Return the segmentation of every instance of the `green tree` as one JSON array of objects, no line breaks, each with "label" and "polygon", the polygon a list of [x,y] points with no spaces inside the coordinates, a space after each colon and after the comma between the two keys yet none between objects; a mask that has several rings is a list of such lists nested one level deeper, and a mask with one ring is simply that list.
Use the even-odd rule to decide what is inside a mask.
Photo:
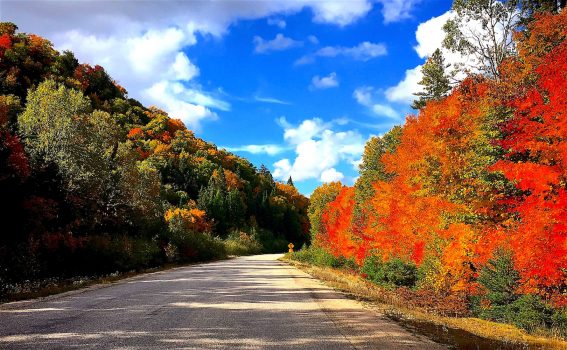
[{"label": "green tree", "polygon": [[229,220],[228,193],[223,169],[220,166],[213,174],[210,179],[208,185],[200,190],[197,202],[199,208],[205,211],[208,217],[214,221],[216,233],[220,234],[222,236],[226,235],[230,226]]},{"label": "green tree", "polygon": [[445,69],[450,66],[446,64],[444,58],[440,50],[438,48],[427,60],[425,64],[422,66],[421,70],[423,77],[419,84],[423,86],[424,91],[414,94],[419,97],[412,103],[412,108],[417,109],[422,109],[429,100],[438,100],[446,96],[451,89],[450,79]]},{"label": "green tree", "polygon": [[494,305],[502,306],[510,304],[517,299],[516,290],[519,284],[520,278],[519,273],[515,270],[511,253],[503,250],[498,250],[495,255],[480,272],[478,279],[479,283],[486,288],[487,292],[486,298]]},{"label": "green tree", "polygon": [[289,185],[295,187],[294,184],[294,183],[291,176],[290,175],[287,181],[287,185]]}]

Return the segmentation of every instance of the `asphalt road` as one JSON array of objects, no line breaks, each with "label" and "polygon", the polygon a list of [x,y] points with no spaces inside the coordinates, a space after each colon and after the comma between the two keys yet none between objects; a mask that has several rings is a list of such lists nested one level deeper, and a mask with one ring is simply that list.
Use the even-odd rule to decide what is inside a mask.
[{"label": "asphalt road", "polygon": [[346,298],[300,271],[276,260],[279,255],[260,255],[180,268],[138,276],[105,286],[97,286],[39,300],[0,305],[0,349],[273,349],[439,349],[443,347],[424,338],[411,334],[396,324],[357,302]]}]

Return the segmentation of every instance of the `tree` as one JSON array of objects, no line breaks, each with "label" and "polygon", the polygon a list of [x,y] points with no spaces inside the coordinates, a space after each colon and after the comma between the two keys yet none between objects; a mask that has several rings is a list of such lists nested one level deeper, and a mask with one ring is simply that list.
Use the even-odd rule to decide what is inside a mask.
[{"label": "tree", "polygon": [[293,187],[295,187],[294,184],[294,183],[292,179],[291,175],[290,175],[287,181],[287,185],[289,185]]},{"label": "tree", "polygon": [[[523,6],[525,6],[531,15],[532,14],[546,12],[558,13],[561,10],[565,8],[567,4],[567,0],[523,0]],[[534,20],[533,15],[528,19]]]},{"label": "tree", "polygon": [[310,198],[310,203],[308,209],[308,214],[311,225],[311,230],[312,242],[320,241],[319,236],[324,234],[324,227],[322,223],[322,216],[326,209],[327,204],[335,200],[343,186],[340,182],[332,182],[330,183],[326,183],[315,189]]},{"label": "tree", "polygon": [[499,67],[504,60],[515,53],[515,44],[513,40],[513,35],[521,21],[526,15],[525,9],[518,6],[518,0],[510,0],[503,2],[496,0],[454,0],[452,8],[455,14],[443,27],[446,36],[443,42],[443,46],[468,58],[473,68],[486,75],[495,78],[499,78]]},{"label": "tree", "polygon": [[414,94],[419,97],[412,103],[412,108],[416,109],[420,109],[424,107],[427,101],[434,100],[438,100],[446,96],[451,89],[449,77],[444,70],[450,66],[445,64],[444,58],[440,50],[438,48],[420,69],[424,78],[418,83],[424,87],[424,91],[416,93]]}]

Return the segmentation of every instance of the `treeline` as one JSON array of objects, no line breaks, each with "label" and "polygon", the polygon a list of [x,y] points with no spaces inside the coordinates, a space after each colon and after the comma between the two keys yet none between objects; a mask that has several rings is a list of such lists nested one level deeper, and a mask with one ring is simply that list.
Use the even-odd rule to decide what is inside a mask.
[{"label": "treeline", "polygon": [[496,74],[470,75],[451,90],[443,70],[444,62],[437,52],[423,67],[428,84],[416,104],[422,106],[417,115],[408,116],[403,126],[395,127],[383,136],[372,138],[366,145],[359,177],[353,188],[334,183],[322,185],[311,195],[309,213],[313,245],[296,257],[325,265],[349,266],[370,280],[389,288],[410,288],[424,304],[437,299],[437,308],[447,314],[471,314],[493,320],[514,323],[527,329],[552,326],[567,335],[567,43],[567,10],[556,14],[542,10],[520,26],[514,36],[514,50],[498,67]]},{"label": "treeline", "polygon": [[308,239],[307,198],[298,193],[293,184],[276,183],[265,166],[257,169],[249,162],[198,138],[178,120],[170,118],[165,112],[154,107],[145,107],[135,100],[100,67],[80,64],[71,52],[56,52],[49,41],[33,34],[18,33],[14,23],[0,23],[0,188],[2,208],[0,244],[0,290],[26,280],[112,272],[156,266],[163,263],[210,259],[234,252],[283,251],[289,241],[300,245]]}]

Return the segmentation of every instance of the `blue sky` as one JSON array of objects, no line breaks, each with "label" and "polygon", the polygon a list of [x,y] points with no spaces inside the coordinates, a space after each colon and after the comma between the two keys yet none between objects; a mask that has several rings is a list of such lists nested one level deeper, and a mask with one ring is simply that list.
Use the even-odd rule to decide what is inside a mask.
[{"label": "blue sky", "polygon": [[419,67],[442,40],[441,28],[452,2],[444,0],[386,0],[254,2],[250,1],[167,1],[163,2],[139,1],[96,2],[87,0],[73,1],[16,1],[4,0],[0,6],[0,19],[14,21],[22,31],[38,33],[51,39],[58,49],[72,49],[81,61],[102,65],[129,91],[130,96],[165,109],[174,117],[182,119],[199,136],[249,159],[257,166],[264,164],[280,179],[285,180],[290,174],[301,192],[307,194],[324,181],[340,180],[351,186],[357,175],[356,167],[367,139],[373,135],[381,135],[394,125],[402,123],[406,114],[412,112],[409,106],[413,92],[418,89]]}]

